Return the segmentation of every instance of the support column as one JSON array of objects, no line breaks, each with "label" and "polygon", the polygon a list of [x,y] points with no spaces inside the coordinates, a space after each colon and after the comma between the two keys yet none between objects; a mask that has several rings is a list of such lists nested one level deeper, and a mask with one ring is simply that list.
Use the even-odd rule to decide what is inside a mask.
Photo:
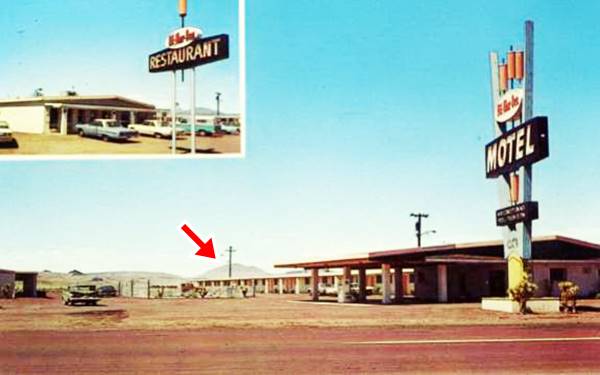
[{"label": "support column", "polygon": [[338,288],[338,303],[346,303],[351,302],[350,290],[351,274],[351,268],[347,266],[343,268],[343,272],[340,284]]},{"label": "support column", "polygon": [[447,293],[447,266],[444,264],[439,264],[437,267],[437,280],[438,298],[438,302],[447,302],[448,298]]},{"label": "support column", "polygon": [[362,268],[359,268],[358,273],[358,279],[359,289],[358,302],[366,302],[367,297],[366,288],[366,269]]},{"label": "support column", "polygon": [[279,294],[283,294],[284,290],[283,291],[284,287],[283,278],[279,278],[278,281],[278,292]]},{"label": "support column", "polygon": [[311,292],[312,300],[314,301],[318,301],[319,299],[319,292],[318,287],[319,281],[318,270],[319,269],[315,268],[311,270]]},{"label": "support column", "polygon": [[404,293],[403,286],[403,270],[402,272],[403,267],[401,265],[397,265],[394,269],[394,301],[395,303],[399,303],[403,302]]},{"label": "support column", "polygon": [[391,296],[390,273],[390,264],[384,264],[386,263],[382,264],[382,292],[383,296],[382,301],[383,304],[390,304],[391,302]]},{"label": "support column", "polygon": [[295,281],[295,294],[299,294],[301,293],[301,289],[304,278],[300,277],[297,277]]},{"label": "support column", "polygon": [[68,120],[67,115],[68,113],[67,109],[63,107],[63,108],[60,109],[60,134],[63,135],[67,135],[68,131],[68,125],[67,127]]},{"label": "support column", "polygon": [[130,116],[130,124],[135,124],[136,122],[135,113],[134,111],[130,111],[129,118]]},{"label": "support column", "polygon": [[270,290],[269,291],[270,284],[270,280],[268,279],[264,279],[265,288],[264,286],[265,293],[264,291],[265,294],[269,294]]},{"label": "support column", "polygon": [[76,131],[75,130],[75,126],[78,122],[79,116],[79,109],[71,109],[71,116],[70,120],[68,124],[68,128],[67,132],[69,132],[69,130],[72,132]]}]

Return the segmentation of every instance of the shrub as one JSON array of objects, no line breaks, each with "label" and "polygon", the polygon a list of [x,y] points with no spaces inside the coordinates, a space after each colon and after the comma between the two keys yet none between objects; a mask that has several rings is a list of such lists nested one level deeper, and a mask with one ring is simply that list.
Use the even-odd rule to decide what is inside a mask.
[{"label": "shrub", "polygon": [[570,281],[564,281],[557,284],[560,290],[560,310],[564,312],[569,312],[576,313],[576,299],[580,289],[578,285]]},{"label": "shrub", "polygon": [[520,313],[525,315],[528,311],[527,306],[527,301],[532,297],[533,297],[538,288],[538,286],[534,283],[533,283],[531,275],[525,273],[522,279],[517,286],[508,290],[509,294],[513,300],[517,301],[519,304]]}]

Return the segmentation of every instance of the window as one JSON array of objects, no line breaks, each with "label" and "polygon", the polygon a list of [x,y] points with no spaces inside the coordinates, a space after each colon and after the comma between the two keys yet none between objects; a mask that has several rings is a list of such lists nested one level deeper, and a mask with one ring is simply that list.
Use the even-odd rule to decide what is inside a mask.
[{"label": "window", "polygon": [[567,275],[566,270],[565,268],[551,268],[550,271],[550,281],[551,283],[564,281],[567,279]]},{"label": "window", "polygon": [[381,275],[377,275],[376,278],[376,283],[382,283],[382,277]]}]

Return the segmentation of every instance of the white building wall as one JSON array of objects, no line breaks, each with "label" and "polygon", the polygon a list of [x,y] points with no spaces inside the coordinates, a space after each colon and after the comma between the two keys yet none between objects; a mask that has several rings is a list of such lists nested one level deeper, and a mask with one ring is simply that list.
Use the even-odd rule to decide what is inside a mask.
[{"label": "white building wall", "polygon": [[538,286],[537,296],[559,296],[556,286],[550,285],[550,268],[562,268],[566,269],[566,279],[575,283],[580,287],[579,297],[581,298],[594,295],[600,292],[600,265],[595,264],[589,265],[581,264],[553,263],[546,264],[533,264],[533,277],[534,281]]},{"label": "white building wall", "polygon": [[40,134],[44,133],[44,128],[46,116],[45,107],[42,105],[37,105],[33,106],[24,106],[4,107],[0,107],[0,120],[7,121],[12,131],[16,132]]}]

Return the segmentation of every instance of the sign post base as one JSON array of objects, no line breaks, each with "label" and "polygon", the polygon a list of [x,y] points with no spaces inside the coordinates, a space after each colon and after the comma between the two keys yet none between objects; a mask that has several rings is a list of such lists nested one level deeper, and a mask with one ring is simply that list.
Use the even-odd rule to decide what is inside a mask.
[{"label": "sign post base", "polygon": [[518,286],[521,281],[525,278],[527,274],[525,270],[524,263],[522,258],[516,255],[510,255],[507,260],[508,264],[508,288],[512,289]]}]

